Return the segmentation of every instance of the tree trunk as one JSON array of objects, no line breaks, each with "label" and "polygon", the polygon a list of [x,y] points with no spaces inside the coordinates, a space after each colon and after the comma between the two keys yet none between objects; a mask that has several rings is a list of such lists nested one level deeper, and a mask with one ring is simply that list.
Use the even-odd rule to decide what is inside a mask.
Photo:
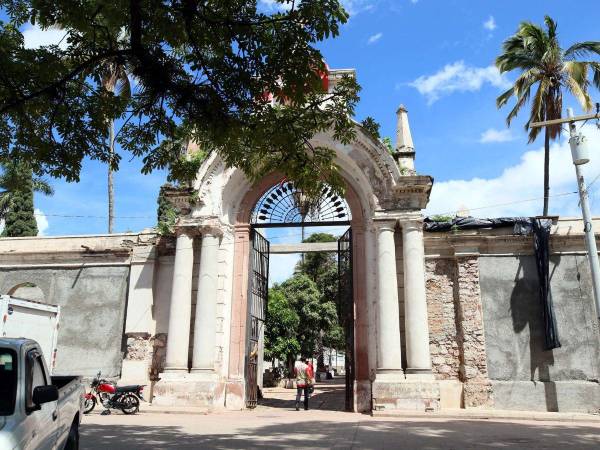
[{"label": "tree trunk", "polygon": [[287,378],[291,379],[294,378],[294,369],[295,357],[292,355],[288,355],[287,360]]},{"label": "tree trunk", "polygon": [[317,372],[324,372],[325,370],[324,357],[324,347],[323,343],[324,331],[320,329],[319,335],[317,341]]},{"label": "tree trunk", "polygon": [[113,233],[114,211],[114,196],[113,177],[113,173],[111,164],[114,156],[114,121],[111,119],[109,127],[109,157],[110,157],[108,169],[108,233],[111,234]]},{"label": "tree trunk", "polygon": [[549,161],[550,157],[549,153],[550,149],[550,136],[549,129],[547,126],[545,129],[545,137],[544,160],[544,199],[543,216],[548,216],[549,198]]}]

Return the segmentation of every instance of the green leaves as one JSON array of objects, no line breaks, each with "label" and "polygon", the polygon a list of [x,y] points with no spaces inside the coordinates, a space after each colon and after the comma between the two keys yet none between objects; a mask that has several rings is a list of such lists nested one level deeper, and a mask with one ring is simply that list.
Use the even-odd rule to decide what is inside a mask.
[{"label": "green leaves", "polygon": [[375,121],[376,120],[369,116],[364,119],[361,123],[362,128],[371,136],[376,140],[381,139],[380,132],[380,124]]},{"label": "green leaves", "polygon": [[2,173],[0,177],[0,220],[4,220],[5,224],[2,235],[11,237],[34,236],[38,234],[37,222],[34,213],[33,192],[40,192],[46,195],[53,195],[53,189],[45,180],[33,176],[31,169],[22,163],[11,162],[2,165]]},{"label": "green leaves", "polygon": [[[575,44],[563,51],[558,40],[556,22],[548,16],[545,16],[545,29],[530,22],[521,23],[516,33],[505,40],[502,53],[496,58],[496,65],[501,73],[517,70],[522,72],[513,86],[498,97],[496,103],[498,108],[504,107],[514,95],[516,102],[506,118],[508,126],[531,98],[531,109],[524,129],[529,132],[529,142],[533,143],[542,130],[541,127],[531,128],[530,123],[561,118],[563,106],[563,90],[568,90],[579,102],[584,109],[590,110],[593,105],[588,92],[589,81],[588,76],[590,67],[593,74],[593,84],[600,89],[600,65],[596,62],[575,60],[579,55],[600,55],[600,42],[590,41]],[[548,198],[549,186],[548,181],[549,141],[560,136],[561,125],[552,125],[545,128],[545,140],[544,215],[548,215]],[[535,94],[531,97],[531,89],[535,89]]]},{"label": "green leaves", "polygon": [[[557,24],[550,17],[545,16],[545,29],[530,22],[521,23],[517,32],[506,40],[503,45],[503,52],[496,60],[496,65],[502,73],[517,70],[522,72],[512,87],[498,97],[496,102],[498,108],[506,105],[511,97],[516,96],[516,104],[507,117],[508,126],[531,97],[531,89],[537,86],[533,99],[528,123],[560,118],[562,110],[562,90],[567,89],[577,98],[583,108],[588,110],[593,106],[587,90],[589,85],[588,75],[590,67],[594,74],[593,82],[600,87],[600,76],[597,72],[597,62],[575,61],[576,56],[595,54],[600,56],[600,42],[590,41],[574,44],[565,51],[562,50],[558,41]],[[551,127],[550,132],[552,137],[556,137],[560,132],[560,127]],[[537,137],[539,130],[529,130],[531,143]]]},{"label": "green leaves", "polygon": [[[216,150],[229,165],[241,167],[252,180],[278,169],[307,193],[318,192],[325,181],[341,190],[342,185],[331,149],[310,147],[309,141],[315,133],[331,130],[337,140],[347,143],[355,137],[352,119],[360,88],[352,77],[345,76],[328,92],[324,92],[322,79],[325,65],[316,44],[325,38],[337,36],[348,16],[338,0],[297,0],[291,10],[268,14],[257,11],[255,0],[173,1],[143,0],[92,0],[74,5],[71,1],[0,0],[0,7],[8,12],[9,22],[0,25],[0,159],[17,157],[28,162],[37,174],[45,173],[77,181],[84,157],[110,162],[106,123],[113,119],[124,123],[116,138],[123,150],[143,159],[145,174],[157,168],[174,168],[174,178],[182,177],[181,141],[198,141],[206,151]],[[52,47],[25,49],[19,27],[33,21],[43,28],[56,26],[66,31],[67,48]],[[129,80],[136,80],[131,96],[127,96]],[[115,169],[123,155],[116,155],[113,165]],[[271,94],[279,103],[270,103]]]}]

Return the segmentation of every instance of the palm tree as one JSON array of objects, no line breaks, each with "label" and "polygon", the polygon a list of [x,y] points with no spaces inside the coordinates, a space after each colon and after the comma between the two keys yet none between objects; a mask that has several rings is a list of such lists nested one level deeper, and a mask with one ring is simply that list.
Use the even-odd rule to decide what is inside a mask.
[{"label": "palm tree", "polygon": [[[496,60],[496,65],[501,73],[517,70],[522,72],[512,87],[497,98],[496,102],[499,109],[515,96],[517,102],[506,118],[508,126],[531,97],[531,89],[537,87],[531,102],[530,115],[525,127],[529,134],[529,143],[534,142],[542,128],[530,128],[530,123],[561,118],[563,94],[565,89],[574,96],[585,110],[589,111],[592,107],[592,101],[588,92],[590,68],[593,73],[592,83],[600,89],[600,63],[588,60],[578,60],[593,55],[600,55],[600,41],[588,41],[574,44],[564,51],[561,47],[557,35],[557,24],[547,15],[545,21],[546,29],[529,22],[521,23],[516,33],[508,38],[503,44],[503,52]],[[561,133],[561,125],[545,126],[544,189],[544,205],[543,214],[548,216],[549,182],[549,153],[550,141],[556,139]]]},{"label": "palm tree", "polygon": [[[18,209],[19,211],[17,219],[22,222],[27,231],[24,231],[26,235],[37,235],[37,230],[33,207],[33,193],[37,192],[47,195],[53,195],[53,189],[47,181],[39,177],[33,175],[32,170],[25,165],[13,162],[6,162],[1,165],[2,169],[2,174],[0,174],[0,220],[5,221],[5,226],[4,235],[13,235],[5,228],[9,225],[7,219],[11,213]],[[29,202],[28,207],[23,208],[22,202]]]},{"label": "palm tree", "polygon": [[[102,70],[101,82],[104,89],[113,94],[127,99],[131,97],[131,87],[127,71],[126,66],[117,60],[111,60],[106,63]],[[112,166],[114,155],[114,119],[109,120],[109,154],[108,177],[108,234],[113,233],[114,217],[114,197],[113,174]]]}]

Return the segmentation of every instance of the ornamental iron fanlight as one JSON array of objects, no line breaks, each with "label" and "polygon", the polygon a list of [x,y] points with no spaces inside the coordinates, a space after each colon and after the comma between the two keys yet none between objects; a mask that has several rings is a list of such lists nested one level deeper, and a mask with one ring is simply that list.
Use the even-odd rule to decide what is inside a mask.
[{"label": "ornamental iron fanlight", "polygon": [[255,206],[252,213],[251,224],[295,224],[325,222],[347,222],[351,220],[350,209],[345,199],[336,194],[328,185],[324,187],[319,197],[311,200],[302,190],[296,188],[293,183],[284,181],[270,188],[260,199]]}]

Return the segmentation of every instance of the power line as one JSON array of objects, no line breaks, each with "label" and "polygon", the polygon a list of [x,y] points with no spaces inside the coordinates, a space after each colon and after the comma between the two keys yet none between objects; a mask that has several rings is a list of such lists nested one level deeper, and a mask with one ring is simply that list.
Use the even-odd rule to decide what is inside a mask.
[{"label": "power line", "polygon": [[[469,208],[469,211],[487,209],[495,207],[506,206],[534,201],[543,200],[545,197],[536,197],[532,198],[510,202],[494,204],[472,208]],[[566,192],[558,194],[551,195],[547,196],[553,198],[565,196],[579,194],[577,191],[572,191],[570,192]],[[456,212],[454,209],[453,211],[449,211],[441,213],[437,213],[427,214],[430,216],[443,215],[447,215],[452,214]]]}]

